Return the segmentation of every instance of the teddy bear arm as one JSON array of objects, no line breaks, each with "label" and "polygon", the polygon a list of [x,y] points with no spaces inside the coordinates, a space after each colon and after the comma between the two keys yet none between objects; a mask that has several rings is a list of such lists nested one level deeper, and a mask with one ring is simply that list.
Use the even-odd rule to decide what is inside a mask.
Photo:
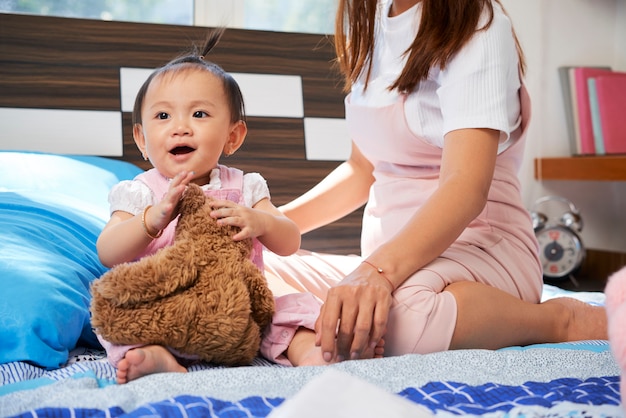
[{"label": "teddy bear arm", "polygon": [[246,282],[250,296],[252,307],[252,315],[256,323],[263,329],[271,322],[275,309],[274,297],[270,289],[264,276],[253,264],[247,271]]},{"label": "teddy bear arm", "polygon": [[135,262],[118,265],[109,271],[94,283],[92,293],[94,297],[102,297],[120,305],[133,305],[159,299],[192,286],[197,281],[200,268],[210,263],[210,254],[200,254],[189,241],[181,241],[177,244],[167,247],[152,255]]}]

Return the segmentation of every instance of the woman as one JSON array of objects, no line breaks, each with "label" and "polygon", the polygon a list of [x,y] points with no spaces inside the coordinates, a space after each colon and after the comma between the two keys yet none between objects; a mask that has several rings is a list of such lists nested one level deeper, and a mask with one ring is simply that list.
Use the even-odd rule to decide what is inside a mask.
[{"label": "woman", "polygon": [[[465,348],[494,349],[510,345],[606,338],[606,316],[603,308],[593,307],[566,297],[541,303],[542,271],[529,215],[522,203],[517,173],[521,162],[530,104],[521,80],[524,73],[524,57],[506,12],[498,0],[340,0],[336,24],[337,61],[346,81],[346,116],[353,143],[350,157],[309,192],[280,208],[305,233],[340,218],[366,203],[361,242],[363,262],[352,257],[320,255],[303,252],[291,257],[266,257],[266,270],[299,290],[312,291],[324,302],[312,333],[300,327],[286,353],[292,364],[329,362],[375,356],[384,343],[385,356]],[[302,347],[313,347],[318,351],[314,356]]]}]

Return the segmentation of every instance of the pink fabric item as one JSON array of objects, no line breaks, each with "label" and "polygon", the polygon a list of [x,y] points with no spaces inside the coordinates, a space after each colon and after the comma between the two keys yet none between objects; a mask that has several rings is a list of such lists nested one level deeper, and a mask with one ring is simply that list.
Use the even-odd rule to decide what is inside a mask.
[{"label": "pink fabric item", "polygon": [[625,325],[626,317],[626,265],[609,277],[605,290],[606,300],[605,304],[607,313],[608,325],[608,335],[610,347],[616,361],[621,370],[620,387],[620,391],[622,399],[626,399],[626,329]]},{"label": "pink fabric item", "polygon": [[[523,85],[520,91],[522,113],[521,132],[516,132],[517,141],[497,157],[495,173],[485,209],[467,228],[455,243],[438,258],[410,277],[394,292],[385,341],[385,355],[401,355],[411,353],[429,353],[448,349],[453,335],[457,313],[456,300],[446,289],[449,284],[460,281],[480,282],[503,290],[526,301],[539,302],[542,285],[542,270],[537,254],[537,245],[528,211],[523,206],[517,174],[522,158],[526,129],[529,120],[530,100]],[[349,96],[346,100],[346,116],[351,135],[360,150],[373,163],[375,181],[370,190],[369,200],[364,212],[361,248],[364,258],[397,233],[438,186],[442,150],[413,135],[406,124],[402,101],[386,107],[372,108],[350,105]],[[267,254],[265,258],[266,271],[277,275],[297,290],[312,292],[323,301],[329,288],[344,278],[360,261],[359,257],[322,254],[300,251],[295,256],[283,257]]]},{"label": "pink fabric item", "polygon": [[271,323],[264,331],[260,349],[261,354],[266,358],[276,363],[290,366],[292,365],[285,355],[285,353],[295,334],[298,328],[302,327],[313,330],[320,311],[321,305],[320,301],[314,297],[311,293],[294,293],[275,298],[276,310]]},{"label": "pink fabric item", "polygon": [[130,345],[119,345],[111,343],[103,338],[100,334],[96,334],[97,337],[102,346],[105,350],[107,354],[107,359],[112,366],[117,368],[119,361],[123,359],[129,350],[143,346],[142,344]]},{"label": "pink fabric item", "polygon": [[[99,341],[107,353],[107,359],[111,365],[117,368],[119,361],[123,359],[128,351],[137,348],[145,346],[144,344],[126,345],[119,345],[111,343],[103,339],[100,335],[96,334]],[[198,356],[187,355],[179,352],[168,347],[164,347],[176,357],[178,358],[181,363],[192,363],[196,360],[198,360]]]}]

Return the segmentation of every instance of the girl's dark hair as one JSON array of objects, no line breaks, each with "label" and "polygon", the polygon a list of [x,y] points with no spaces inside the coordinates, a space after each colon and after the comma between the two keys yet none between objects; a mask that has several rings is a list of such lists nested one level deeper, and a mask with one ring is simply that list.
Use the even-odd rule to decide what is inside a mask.
[{"label": "girl's dark hair", "polygon": [[[486,29],[491,25],[494,15],[494,5],[491,0],[421,0],[422,13],[418,32],[411,46],[406,52],[408,59],[402,72],[398,78],[388,89],[397,89],[401,92],[412,92],[421,81],[426,79],[431,68],[437,66],[443,70],[450,60],[462,47],[468,43],[476,31]],[[374,44],[376,16],[378,4],[377,0],[340,0],[335,25],[335,37],[336,63],[345,78],[344,91],[348,91],[361,75],[365,74],[365,89],[367,87],[371,71]],[[523,52],[517,36],[513,33],[519,58],[520,71],[523,76],[525,70],[525,61]],[[482,28],[478,26],[483,9],[489,14],[487,22]],[[493,0],[497,4],[505,10],[499,0]]]},{"label": "girl's dark hair", "polygon": [[218,65],[210,61],[205,60],[206,55],[217,45],[226,28],[220,28],[210,32],[201,51],[194,45],[190,53],[178,57],[152,72],[148,78],[143,84],[139,90],[136,97],[132,115],[132,121],[133,125],[142,123],[141,113],[146,93],[151,83],[156,77],[164,74],[173,73],[186,70],[193,68],[208,70],[222,81],[224,89],[228,99],[231,116],[231,122],[246,121],[245,108],[243,98],[239,85],[231,75],[226,72]]}]

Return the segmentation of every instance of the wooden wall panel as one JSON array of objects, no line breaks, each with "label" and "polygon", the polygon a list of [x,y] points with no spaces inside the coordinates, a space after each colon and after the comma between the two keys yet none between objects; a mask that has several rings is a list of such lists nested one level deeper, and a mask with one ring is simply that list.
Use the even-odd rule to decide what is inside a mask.
[{"label": "wooden wall panel", "polygon": [[[120,110],[120,94],[119,69],[115,67],[91,67],[87,68],[77,66],[55,65],[27,62],[7,62],[0,58],[1,62],[0,73],[0,107],[20,107],[27,108],[32,107],[56,109],[103,110]],[[4,45],[4,38],[0,42]]]},{"label": "wooden wall panel", "polygon": [[235,155],[238,159],[257,160],[259,155],[273,156],[271,158],[305,160],[306,158],[305,151],[303,119],[297,118],[269,118],[247,117],[248,130],[248,134],[244,143]]},{"label": "wooden wall panel", "polygon": [[[14,96],[15,89],[7,90],[16,82],[15,78],[4,78],[13,71],[4,68],[10,63],[24,70],[24,74],[44,74],[51,86],[63,86],[76,75],[87,78],[96,77],[95,68],[105,68],[114,70],[110,77],[118,78],[117,72],[120,67],[154,68],[187,51],[193,43],[201,45],[210,28],[148,24],[5,14],[0,14],[0,59],[2,63],[0,71],[0,106],[15,106]],[[219,44],[208,57],[230,72],[301,75],[303,80],[303,89],[314,98],[304,104],[311,113],[309,116],[343,117],[343,97],[339,75],[331,68],[334,52],[328,37],[316,35],[228,29]],[[58,107],[82,109],[81,102],[69,97],[60,97]],[[93,80],[92,85],[96,87],[114,81],[105,76],[101,81]],[[31,87],[24,85],[20,91],[26,94],[34,94]],[[111,102],[111,109],[119,109],[119,104]],[[42,94],[47,96],[47,89]]]},{"label": "wooden wall panel", "polygon": [[[135,23],[6,14],[0,14],[0,107],[74,109],[121,111],[119,67],[154,68],[187,51],[193,43],[201,45],[210,28]],[[295,75],[302,76],[305,117],[344,118],[343,97],[341,79],[331,66],[335,53],[327,36],[228,29],[217,47],[208,57],[230,72]],[[337,161],[306,161],[303,118],[275,118],[249,117],[249,134],[242,148],[234,155],[224,159],[223,163],[238,167],[246,171],[258,171],[267,179],[275,205],[283,204],[307,190],[338,165]],[[345,254],[359,252],[359,237],[362,209],[345,218],[303,237],[303,247],[314,250]],[[123,145],[123,159],[144,168],[151,166],[143,160],[133,141],[130,113],[122,113]]]}]

